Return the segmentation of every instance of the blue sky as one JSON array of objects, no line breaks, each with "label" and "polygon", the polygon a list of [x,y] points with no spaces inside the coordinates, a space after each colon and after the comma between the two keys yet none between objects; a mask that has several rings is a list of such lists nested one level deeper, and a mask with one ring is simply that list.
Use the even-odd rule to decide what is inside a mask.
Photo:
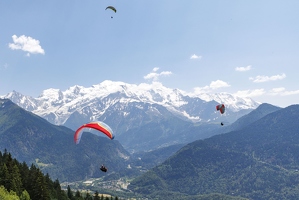
[{"label": "blue sky", "polygon": [[[55,0],[47,1],[33,0],[29,1],[13,0],[0,0],[0,96],[15,90],[25,95],[37,97],[44,89],[53,88],[64,90],[74,85],[89,87],[105,80],[120,81],[132,84],[149,83],[157,81],[170,88],[176,88],[189,92],[226,92],[250,97],[257,101],[269,103],[283,107],[299,103],[299,83],[298,79],[299,67],[299,1],[295,0],[280,1],[272,0],[252,1],[224,0],[132,0],[128,1],[118,0],[90,0],[86,1],[72,0],[59,1]],[[104,9],[111,5],[117,9],[117,13]]]}]

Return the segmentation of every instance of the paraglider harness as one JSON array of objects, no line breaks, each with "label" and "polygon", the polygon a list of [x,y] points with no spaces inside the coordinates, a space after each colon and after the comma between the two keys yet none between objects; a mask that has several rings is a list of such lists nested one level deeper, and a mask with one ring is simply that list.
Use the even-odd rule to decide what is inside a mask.
[{"label": "paraglider harness", "polygon": [[103,164],[100,169],[101,171],[106,172],[107,172],[107,169]]}]

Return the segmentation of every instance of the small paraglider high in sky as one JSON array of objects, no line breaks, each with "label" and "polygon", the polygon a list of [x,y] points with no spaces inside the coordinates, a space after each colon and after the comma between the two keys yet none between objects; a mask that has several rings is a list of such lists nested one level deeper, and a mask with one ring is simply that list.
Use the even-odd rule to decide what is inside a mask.
[{"label": "small paraglider high in sky", "polygon": [[[118,11],[114,8],[116,7],[110,6],[108,6],[108,8],[107,6],[105,10],[109,10],[108,9],[113,11],[115,13]],[[113,16],[110,17],[113,18]]]}]

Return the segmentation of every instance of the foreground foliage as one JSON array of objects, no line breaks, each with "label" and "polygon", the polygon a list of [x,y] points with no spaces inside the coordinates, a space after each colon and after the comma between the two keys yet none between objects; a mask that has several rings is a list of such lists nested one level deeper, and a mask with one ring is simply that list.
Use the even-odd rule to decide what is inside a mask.
[{"label": "foreground foliage", "polygon": [[61,189],[60,184],[58,180],[52,181],[47,173],[45,176],[35,165],[30,165],[30,169],[25,162],[21,163],[16,160],[12,158],[11,154],[6,151],[2,154],[0,151],[0,175],[1,195],[4,195],[0,199],[30,199],[34,200],[47,199],[55,199],[66,200],[68,199],[66,193]]}]

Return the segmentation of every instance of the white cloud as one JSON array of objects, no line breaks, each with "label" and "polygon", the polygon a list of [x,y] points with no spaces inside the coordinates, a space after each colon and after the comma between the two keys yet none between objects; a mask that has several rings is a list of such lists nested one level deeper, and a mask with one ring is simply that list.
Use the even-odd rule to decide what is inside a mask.
[{"label": "white cloud", "polygon": [[285,88],[284,87],[280,87],[278,88],[274,88],[271,90],[270,90],[269,94],[272,95],[278,95],[285,91]]},{"label": "white cloud", "polygon": [[291,91],[286,91],[281,95],[285,96],[290,95],[295,95],[299,94],[299,90],[295,90]]},{"label": "white cloud", "polygon": [[192,59],[201,59],[202,57],[203,56],[199,56],[195,54],[194,54],[189,58]]},{"label": "white cloud", "polygon": [[31,52],[31,54],[45,54],[45,52],[40,45],[40,41],[28,36],[22,35],[19,37],[18,37],[15,35],[12,36],[13,42],[14,43],[9,43],[9,48],[13,50],[21,50],[27,52],[26,56],[29,56]]},{"label": "white cloud", "polygon": [[158,66],[157,68],[156,66],[154,69],[153,67],[153,72],[155,72],[159,70]]},{"label": "white cloud", "polygon": [[242,72],[251,70],[251,65],[250,65],[246,67],[237,67],[236,66],[235,71],[239,71]]},{"label": "white cloud", "polygon": [[252,77],[249,78],[249,80],[251,80],[256,83],[266,82],[271,81],[281,80],[287,77],[286,76],[284,73],[280,75],[269,76],[271,77],[267,76],[261,76],[259,75],[254,78]]},{"label": "white cloud", "polygon": [[242,97],[255,97],[264,95],[281,96],[295,95],[299,94],[299,90],[288,91],[283,87],[277,87],[279,88],[274,88],[268,91],[266,91],[263,89],[246,90],[238,91],[235,93],[233,93],[237,96]]},{"label": "white cloud", "polygon": [[172,74],[172,72],[170,71],[162,71],[161,73],[157,73],[157,71],[160,69],[156,67],[152,69],[153,72],[152,72],[144,76],[144,79],[152,79],[154,81],[158,81],[159,77],[164,76],[168,76]]},{"label": "white cloud", "polygon": [[198,94],[202,93],[206,93],[211,91],[212,90],[213,90],[226,87],[230,87],[231,86],[227,83],[221,80],[215,80],[217,81],[212,81],[210,84],[210,85],[202,87],[195,87],[194,89],[194,93]]},{"label": "white cloud", "polygon": [[275,95],[273,96],[278,95],[283,96],[294,95],[299,94],[299,90],[287,91],[284,87],[281,87],[277,88],[272,88],[274,89],[270,90],[269,95]]},{"label": "white cloud", "polygon": [[210,88],[212,89],[216,89],[225,87],[229,87],[231,86],[227,83],[221,80],[215,80],[217,81],[212,81],[210,84]]},{"label": "white cloud", "polygon": [[194,92],[195,94],[208,93],[210,90],[209,86],[204,86],[206,87],[196,87],[194,88]]},{"label": "white cloud", "polygon": [[237,96],[242,97],[253,97],[260,96],[264,94],[265,94],[265,90],[263,89],[256,89],[252,90],[246,90],[238,91],[234,94]]}]

